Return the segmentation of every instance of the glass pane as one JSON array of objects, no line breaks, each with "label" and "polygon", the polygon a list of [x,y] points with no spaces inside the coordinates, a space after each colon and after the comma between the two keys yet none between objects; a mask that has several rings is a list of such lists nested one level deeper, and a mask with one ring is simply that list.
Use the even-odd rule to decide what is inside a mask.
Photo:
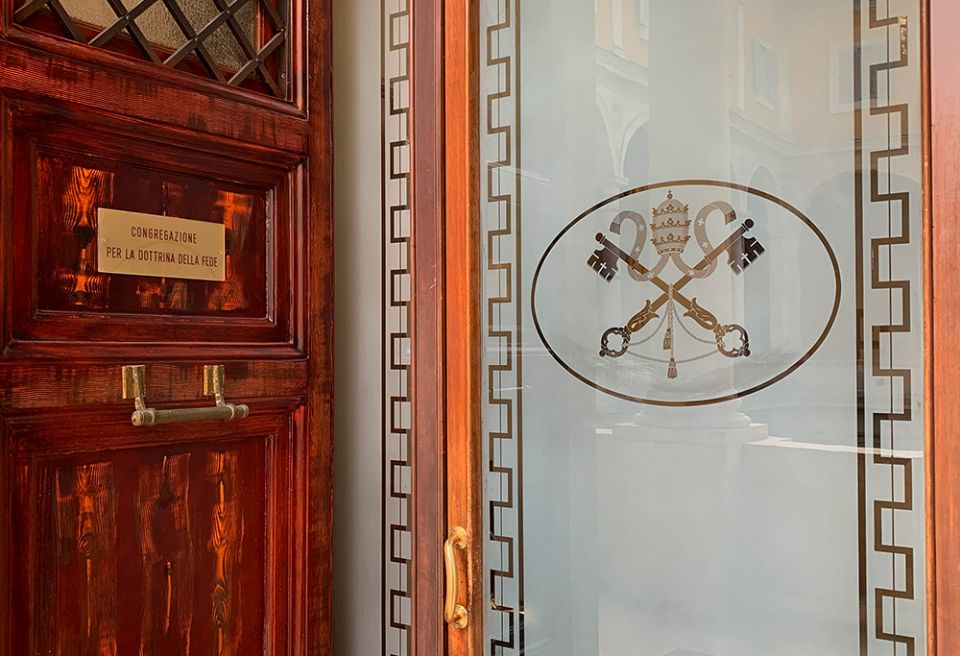
[{"label": "glass pane", "polygon": [[290,0],[16,0],[13,21],[23,26],[76,41],[215,79],[219,82],[286,97],[286,71],[288,20],[291,8]]},{"label": "glass pane", "polygon": [[493,603],[484,620],[488,653],[626,656],[908,656],[925,653],[924,489],[920,3],[916,0],[739,0],[481,0],[481,191],[487,592]]},{"label": "glass pane", "polygon": [[[156,2],[136,18],[135,22],[150,42],[172,51],[182,46],[187,41],[184,31],[163,2]],[[106,0],[61,0],[61,4],[75,20],[99,27],[108,27],[117,21],[117,15]],[[235,71],[247,61],[236,39],[224,25],[204,41],[204,45],[218,64]],[[176,0],[176,4],[188,22],[189,27],[196,34],[221,13],[212,0]],[[237,22],[248,40],[253,43],[255,39],[256,4],[248,1],[236,14]],[[140,5],[142,0],[121,0],[128,10]]]}]

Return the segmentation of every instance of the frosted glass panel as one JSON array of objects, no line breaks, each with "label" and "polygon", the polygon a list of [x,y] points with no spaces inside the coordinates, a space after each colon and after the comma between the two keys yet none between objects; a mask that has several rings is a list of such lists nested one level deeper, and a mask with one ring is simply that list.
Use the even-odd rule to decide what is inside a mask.
[{"label": "frosted glass panel", "polygon": [[481,0],[480,102],[486,583],[492,604],[484,617],[487,653],[561,656],[911,656],[925,653],[924,490],[920,4],[915,0],[568,0]]}]

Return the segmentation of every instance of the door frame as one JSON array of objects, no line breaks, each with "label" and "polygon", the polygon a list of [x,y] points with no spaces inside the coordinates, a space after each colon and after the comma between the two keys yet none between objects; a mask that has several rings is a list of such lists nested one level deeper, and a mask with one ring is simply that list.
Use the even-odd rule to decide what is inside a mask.
[{"label": "door frame", "polygon": [[[474,217],[478,191],[476,104],[478,85],[477,40],[479,0],[410,0],[410,150],[412,235],[411,276],[412,316],[411,397],[413,401],[411,454],[412,476],[411,612],[409,620],[410,654],[430,656],[445,653],[475,656],[482,654],[482,622],[473,610],[467,630],[448,631],[443,621],[444,567],[442,548],[449,527],[461,526],[467,530],[469,546],[457,565],[462,594],[459,602],[469,609],[483,609],[482,530],[480,446],[472,436],[479,435],[479,353],[476,348],[480,318],[476,295],[481,287],[475,253],[480,234]],[[446,493],[452,488],[465,491],[452,501]]]},{"label": "door frame", "polygon": [[956,400],[960,387],[960,373],[956,365],[960,358],[960,332],[954,327],[960,318],[960,291],[956,284],[956,264],[960,259],[960,158],[955,148],[960,141],[960,76],[955,67],[960,58],[960,41],[949,27],[960,24],[960,4],[949,0],[925,0],[926,44],[924,48],[926,102],[924,111],[925,143],[924,209],[925,215],[926,322],[925,393],[927,400],[927,539],[928,622],[930,634],[930,654],[941,655],[960,653],[960,499],[960,443],[953,437],[960,432],[960,407]]},{"label": "door frame", "polygon": [[[481,436],[480,315],[478,118],[479,76],[479,0],[419,0],[412,4],[412,146],[415,297],[413,391],[416,406],[414,420],[414,605],[412,617],[413,655],[483,656],[484,583]],[[921,0],[924,282],[925,460],[927,531],[926,564],[929,656],[960,654],[960,500],[960,441],[951,438],[960,432],[960,369],[955,364],[960,358],[960,288],[953,281],[960,252],[960,157],[960,74],[955,72],[960,50],[954,26],[960,23],[960,5],[954,0]],[[466,630],[447,629],[442,622],[443,585],[441,546],[448,529],[457,525],[466,528],[470,543],[458,566],[461,584],[459,602],[470,608],[470,624]]]},{"label": "door frame", "polygon": [[458,490],[458,495],[446,495],[447,528],[462,526],[469,537],[467,555],[460,565],[461,601],[470,611],[470,622],[465,630],[447,629],[448,654],[459,656],[479,656],[483,654],[483,627],[485,616],[483,553],[484,548],[481,401],[481,307],[479,197],[480,192],[479,145],[479,0],[445,0],[445,39],[445,179],[446,409],[447,491]]}]

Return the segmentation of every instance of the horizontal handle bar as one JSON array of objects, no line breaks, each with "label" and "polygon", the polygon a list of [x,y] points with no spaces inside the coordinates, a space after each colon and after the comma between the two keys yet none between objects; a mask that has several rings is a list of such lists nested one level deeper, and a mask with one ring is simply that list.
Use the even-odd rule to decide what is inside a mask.
[{"label": "horizontal handle bar", "polygon": [[160,410],[148,407],[145,399],[146,391],[146,369],[144,365],[129,365],[122,368],[123,398],[134,400],[135,410],[131,416],[132,425],[139,427],[147,427],[156,425],[208,420],[220,420],[225,421],[245,419],[250,413],[248,405],[228,403],[225,399],[224,369],[222,365],[204,365],[203,389],[204,395],[214,397],[215,403],[214,407],[198,408],[166,409]]},{"label": "horizontal handle bar", "polygon": [[166,409],[160,410],[149,408],[134,411],[131,418],[133,426],[149,426],[207,420],[237,420],[246,418],[249,414],[249,407],[244,404],[237,404],[227,403],[222,406],[200,408]]}]

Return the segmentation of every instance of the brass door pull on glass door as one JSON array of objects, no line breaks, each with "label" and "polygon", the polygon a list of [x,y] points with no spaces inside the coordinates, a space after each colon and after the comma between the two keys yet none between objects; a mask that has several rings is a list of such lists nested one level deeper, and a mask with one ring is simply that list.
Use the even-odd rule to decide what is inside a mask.
[{"label": "brass door pull on glass door", "polygon": [[465,550],[467,546],[467,532],[461,527],[454,527],[450,532],[444,544],[444,556],[446,576],[446,594],[444,608],[444,620],[454,628],[463,629],[468,626],[468,611],[464,606],[457,604],[458,592],[458,577],[455,550]]},{"label": "brass door pull on glass door", "polygon": [[216,405],[212,407],[159,410],[148,407],[145,399],[146,391],[146,369],[144,365],[129,365],[122,368],[123,399],[134,399],[135,409],[131,416],[132,425],[140,427],[144,426],[205,420],[226,420],[245,419],[249,414],[249,406],[242,404],[227,403],[225,399],[224,370],[223,365],[204,365],[203,390],[204,396],[214,396]]}]

